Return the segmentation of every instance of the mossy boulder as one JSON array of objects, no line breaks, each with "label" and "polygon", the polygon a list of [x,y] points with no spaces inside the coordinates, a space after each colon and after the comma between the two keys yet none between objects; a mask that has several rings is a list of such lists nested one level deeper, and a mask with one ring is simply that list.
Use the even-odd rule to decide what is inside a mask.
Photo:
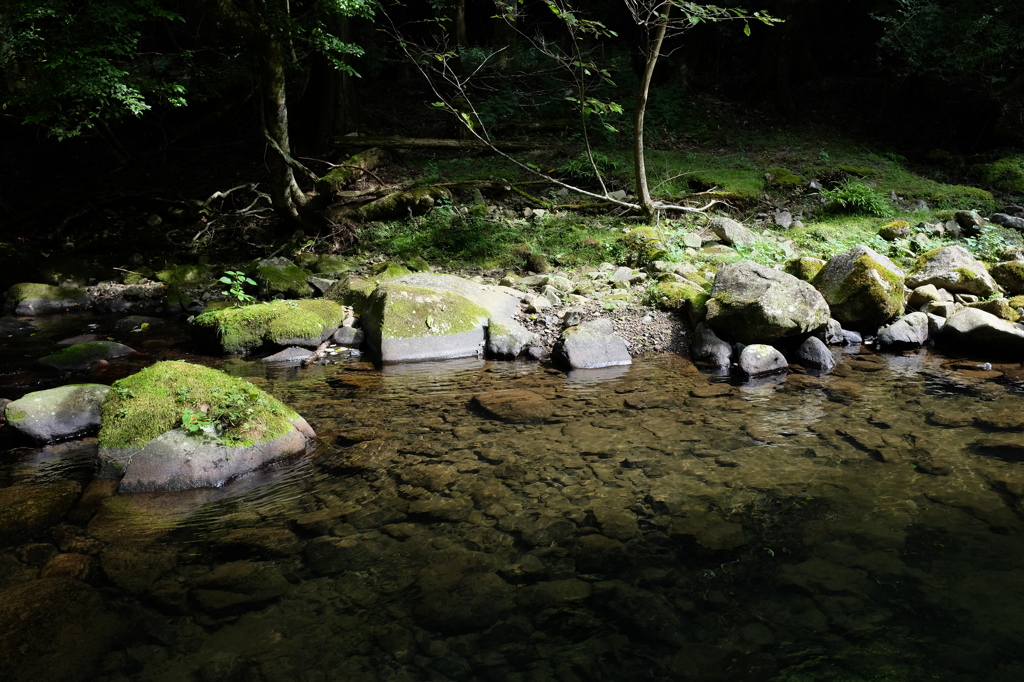
[{"label": "mossy boulder", "polygon": [[69,346],[49,355],[40,358],[39,363],[63,371],[80,371],[88,369],[98,362],[132,355],[137,352],[130,347],[116,342],[108,341],[90,341]]},{"label": "mossy boulder", "polygon": [[791,259],[784,264],[783,271],[803,281],[811,282],[826,264],[826,260],[807,256]]},{"label": "mossy boulder", "polygon": [[718,271],[707,305],[707,323],[725,338],[744,343],[762,343],[813,332],[825,326],[829,318],[829,309],[821,294],[809,284],[786,273],[748,261],[740,261],[724,266]]},{"label": "mossy boulder", "polygon": [[813,284],[821,293],[828,304],[833,318],[839,321],[844,327],[856,330],[872,330],[903,313],[905,302],[904,283],[905,273],[889,259],[866,246],[862,245],[833,257],[813,280]]},{"label": "mossy boulder", "polygon": [[988,166],[985,171],[984,180],[1000,191],[1014,193],[1024,193],[1024,156],[1017,155],[1001,158]]},{"label": "mossy boulder", "polygon": [[49,442],[87,435],[96,431],[100,425],[100,408],[109,390],[108,386],[97,384],[77,384],[28,393],[7,405],[4,412],[8,424],[17,431],[39,442]]},{"label": "mossy boulder", "polygon": [[908,284],[912,289],[927,284],[932,284],[953,293],[966,293],[987,297],[1002,290],[982,262],[974,258],[963,246],[952,245],[930,251],[919,257],[913,270],[907,278]]},{"label": "mossy boulder", "polygon": [[978,309],[989,313],[1009,322],[1016,323],[1021,319],[1021,315],[1011,305],[1009,300],[1005,298],[999,298],[990,300],[975,302],[967,306]]},{"label": "mossy boulder", "polygon": [[885,224],[879,230],[878,234],[887,241],[893,241],[900,238],[908,238],[911,234],[909,222],[905,220],[896,220]]},{"label": "mossy boulder", "polygon": [[196,287],[212,285],[215,280],[211,267],[206,264],[178,264],[171,265],[155,274],[156,279],[169,286],[186,287]]},{"label": "mossy boulder", "polygon": [[655,261],[663,259],[667,254],[667,247],[663,233],[654,227],[646,226],[641,226],[634,229],[626,235],[621,240],[626,252],[626,259],[629,264],[639,268],[646,267]]},{"label": "mossy boulder", "polygon": [[[520,294],[508,288],[481,285],[455,276],[414,273],[381,284],[370,296],[362,316],[362,324],[370,347],[384,363],[456,358],[482,354],[487,342],[487,327],[496,323],[496,332],[504,338],[521,326],[513,319],[519,311]],[[506,348],[505,341],[494,346]],[[526,335],[512,334],[525,339]]]},{"label": "mossy boulder", "polygon": [[266,344],[315,346],[321,342],[325,332],[330,332],[339,326],[343,318],[343,307],[336,302],[323,299],[306,299],[302,300],[280,300],[240,307],[226,308],[204,312],[193,320],[194,328],[209,340],[215,340],[226,354],[240,354],[255,350]]},{"label": "mossy boulder", "polygon": [[315,436],[305,421],[293,410],[252,384],[214,369],[181,361],[167,361],[158,363],[114,383],[102,406],[101,426],[98,437],[100,460],[107,471],[125,474],[119,490],[131,492],[145,490],[174,490],[221,485],[229,479],[274,460],[304,450],[307,439]]},{"label": "mossy boulder", "polygon": [[345,277],[331,285],[324,294],[324,298],[352,307],[357,314],[362,315],[366,308],[369,297],[380,283],[413,273],[411,270],[399,264],[391,262],[387,262],[376,266],[369,277],[351,274]]},{"label": "mossy boulder", "polygon": [[648,304],[660,309],[684,314],[693,326],[704,319],[710,294],[708,290],[694,283],[687,281],[661,281],[650,286],[646,296]]},{"label": "mossy boulder", "polygon": [[308,270],[300,267],[290,260],[282,257],[275,257],[261,260],[254,264],[252,268],[252,277],[258,282],[261,294],[268,297],[276,296],[302,298],[309,297],[314,291],[306,279],[313,274]]},{"label": "mossy boulder", "polygon": [[1024,261],[1015,260],[1013,261],[1005,261],[992,266],[990,273],[995,281],[1011,296],[1024,295]]},{"label": "mossy boulder", "polygon": [[76,309],[84,309],[88,301],[87,295],[84,289],[72,287],[61,287],[40,283],[18,283],[9,288],[6,294],[6,309],[20,316],[30,316],[69,311]]}]

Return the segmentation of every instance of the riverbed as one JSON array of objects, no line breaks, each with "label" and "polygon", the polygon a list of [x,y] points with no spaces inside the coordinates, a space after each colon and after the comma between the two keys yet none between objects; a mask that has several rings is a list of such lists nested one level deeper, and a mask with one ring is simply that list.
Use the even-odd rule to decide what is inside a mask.
[{"label": "riverbed", "polygon": [[[989,680],[1024,680],[1024,522],[1024,373],[1019,365],[987,365],[984,358],[950,358],[925,350],[883,355],[859,346],[838,351],[841,364],[829,375],[798,374],[739,384],[706,373],[676,354],[639,358],[629,367],[568,372],[544,364],[471,360],[378,367],[353,354],[308,369],[194,355],[181,329],[141,330],[133,339],[146,354],[75,377],[56,377],[33,367],[31,358],[53,338],[84,326],[82,319],[53,324],[37,340],[12,339],[0,364],[2,397],[71,380],[108,382],[159,359],[188,359],[246,378],[294,407],[320,434],[314,451],[215,490],[118,496],[115,482],[97,477],[92,439],[41,448],[21,444],[0,459],[0,487],[80,491],[64,517],[0,552],[0,582],[8,590],[54,589],[53,556],[78,555],[76,580],[88,587],[89,618],[72,608],[51,617],[64,639],[26,644],[90,667],[65,679],[128,680],[566,680]],[[539,421],[500,418],[479,408],[473,396],[506,389],[529,391],[551,404],[551,415]]]}]

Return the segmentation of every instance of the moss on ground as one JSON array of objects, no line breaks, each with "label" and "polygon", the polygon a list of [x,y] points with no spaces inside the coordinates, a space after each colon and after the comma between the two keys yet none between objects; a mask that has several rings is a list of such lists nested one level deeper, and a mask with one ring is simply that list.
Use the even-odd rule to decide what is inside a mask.
[{"label": "moss on ground", "polygon": [[101,427],[98,438],[101,447],[117,449],[141,447],[160,434],[177,427],[210,425],[218,434],[218,439],[227,444],[244,446],[280,437],[293,428],[290,420],[298,417],[297,413],[252,384],[214,369],[181,361],[167,361],[157,363],[133,375],[114,382],[102,407]]},{"label": "moss on ground", "polygon": [[325,328],[339,325],[344,311],[339,304],[325,299],[305,299],[296,301],[279,300],[247,306],[207,311],[195,318],[192,323],[199,328],[215,332],[224,351],[231,354],[243,353],[279,339],[294,338],[319,338]]}]

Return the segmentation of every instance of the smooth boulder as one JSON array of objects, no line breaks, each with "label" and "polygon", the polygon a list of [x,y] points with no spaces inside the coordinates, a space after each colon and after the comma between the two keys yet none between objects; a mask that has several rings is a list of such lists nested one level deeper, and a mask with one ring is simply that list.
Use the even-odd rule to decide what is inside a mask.
[{"label": "smooth boulder", "polygon": [[782,353],[772,346],[764,344],[751,344],[743,348],[739,355],[738,364],[740,370],[745,374],[751,377],[758,377],[783,372],[788,366],[788,362]]},{"label": "smooth boulder", "polygon": [[732,346],[717,336],[707,324],[702,322],[696,326],[691,347],[691,356],[694,361],[708,364],[717,369],[727,368],[731,365],[732,351]]},{"label": "smooth boulder", "polygon": [[128,346],[116,342],[99,340],[70,345],[52,354],[40,358],[39,363],[63,371],[80,371],[89,369],[96,363],[135,354],[135,350]]},{"label": "smooth boulder", "polygon": [[929,319],[927,314],[923,312],[914,312],[900,318],[880,330],[876,338],[878,345],[883,348],[903,348],[920,346],[927,342],[929,335]]},{"label": "smooth boulder", "polygon": [[1009,322],[991,314],[975,308],[966,308],[955,313],[948,318],[942,328],[942,340],[977,350],[1018,354],[1024,352],[1024,328]]},{"label": "smooth boulder", "polygon": [[825,342],[816,336],[811,336],[806,339],[797,350],[797,359],[800,364],[811,369],[828,371],[836,365],[835,359]]},{"label": "smooth boulder", "polygon": [[821,294],[809,284],[789,274],[748,261],[740,261],[721,268],[716,276],[710,299],[707,303],[707,324],[726,338],[745,343],[767,343],[783,338],[815,332],[827,324],[829,317],[829,308]]},{"label": "smooth boulder", "polygon": [[845,253],[834,256],[814,278],[813,283],[829,306],[833,317],[846,328],[872,330],[903,312],[905,300],[904,293],[904,272],[889,259],[866,246],[860,245]]},{"label": "smooth boulder", "polygon": [[109,391],[109,386],[98,384],[77,384],[29,393],[8,404],[4,412],[8,424],[16,430],[39,442],[49,442],[87,435],[100,428],[101,407]]},{"label": "smooth boulder", "polygon": [[592,369],[632,364],[632,360],[625,342],[614,334],[614,328],[611,320],[600,318],[567,328],[562,334],[560,340],[560,352],[566,363],[574,369]]}]

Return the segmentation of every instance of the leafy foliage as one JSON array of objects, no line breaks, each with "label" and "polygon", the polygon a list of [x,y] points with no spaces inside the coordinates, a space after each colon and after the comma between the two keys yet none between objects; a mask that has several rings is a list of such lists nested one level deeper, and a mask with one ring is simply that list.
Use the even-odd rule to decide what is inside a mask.
[{"label": "leafy foliage", "polygon": [[893,207],[890,202],[873,188],[853,178],[847,178],[842,184],[833,189],[823,189],[820,193],[831,205],[849,213],[860,213],[872,215],[879,217],[887,217],[893,214]]}]

